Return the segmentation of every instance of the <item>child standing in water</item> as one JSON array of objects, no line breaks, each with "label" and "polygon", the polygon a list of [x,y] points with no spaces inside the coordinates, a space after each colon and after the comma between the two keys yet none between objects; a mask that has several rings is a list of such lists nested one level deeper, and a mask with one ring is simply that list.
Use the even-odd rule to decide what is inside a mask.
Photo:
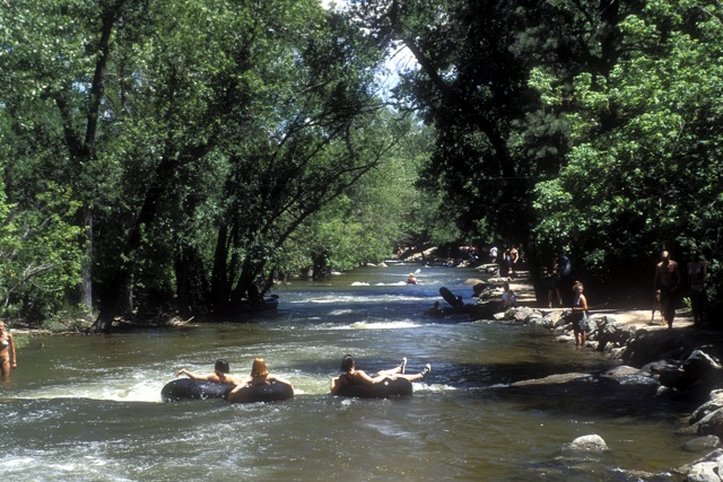
[{"label": "child standing in water", "polygon": [[580,281],[576,281],[573,285],[574,298],[572,308],[572,321],[575,340],[575,344],[585,346],[588,328],[587,321],[587,314],[588,306],[586,298],[583,293],[584,289],[583,285]]}]

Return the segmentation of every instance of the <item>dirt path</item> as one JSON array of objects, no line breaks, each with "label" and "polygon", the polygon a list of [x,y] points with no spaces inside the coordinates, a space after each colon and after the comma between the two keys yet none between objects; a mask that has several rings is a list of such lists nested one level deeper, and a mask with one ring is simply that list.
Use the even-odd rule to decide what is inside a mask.
[{"label": "dirt path", "polygon": [[[629,309],[617,309],[609,306],[603,307],[596,307],[594,303],[591,303],[590,310],[590,314],[604,314],[613,317],[620,323],[634,327],[635,329],[644,328],[650,330],[666,329],[667,327],[663,325],[662,317],[660,312],[656,310],[653,320],[654,324],[650,324],[651,320],[651,308]],[[552,311],[561,310],[565,308],[544,308],[540,307],[536,301],[535,292],[529,276],[529,272],[525,271],[518,271],[516,278],[510,281],[510,289],[516,294],[519,304],[526,306],[541,308],[543,311]],[[689,310],[677,310],[673,326],[677,328],[693,326],[693,321],[691,316]]]}]

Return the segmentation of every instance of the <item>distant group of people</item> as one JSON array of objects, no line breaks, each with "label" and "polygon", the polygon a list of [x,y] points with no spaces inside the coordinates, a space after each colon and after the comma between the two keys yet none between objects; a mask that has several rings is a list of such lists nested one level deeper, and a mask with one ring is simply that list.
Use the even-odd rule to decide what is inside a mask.
[{"label": "distant group of people", "polygon": [[[222,383],[235,386],[228,394],[228,399],[233,399],[235,393],[246,387],[266,385],[272,383],[283,383],[293,388],[291,382],[276,375],[271,374],[266,363],[263,358],[254,358],[250,375],[242,378],[230,374],[230,367],[228,361],[221,359],[216,360],[213,373],[198,374],[182,368],[176,372],[177,376],[185,376],[194,380]],[[336,394],[342,386],[361,384],[373,385],[389,378],[403,378],[411,382],[422,380],[431,372],[431,365],[427,363],[419,373],[410,374],[406,373],[407,357],[403,358],[400,364],[392,369],[382,370],[372,377],[365,372],[356,368],[356,361],[352,355],[348,354],[342,358],[341,369],[342,373],[337,377],[331,379],[330,390],[332,394]]]},{"label": "distant group of people", "polygon": [[489,259],[490,263],[497,264],[498,268],[499,276],[505,278],[513,278],[517,276],[516,267],[520,257],[520,253],[515,244],[513,244],[500,253],[496,245],[491,246],[489,252]]}]

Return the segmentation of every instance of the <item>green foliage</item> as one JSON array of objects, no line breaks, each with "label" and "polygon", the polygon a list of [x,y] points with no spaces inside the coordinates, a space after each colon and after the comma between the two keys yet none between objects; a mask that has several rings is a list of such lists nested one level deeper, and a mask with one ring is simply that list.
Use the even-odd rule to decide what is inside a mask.
[{"label": "green foliage", "polygon": [[22,318],[36,324],[65,305],[67,295],[79,284],[81,264],[83,260],[82,230],[72,224],[78,205],[67,192],[51,183],[47,187],[47,192],[38,194],[32,205],[26,205],[22,209],[16,204],[8,204],[3,184],[0,179],[0,250],[0,291],[3,303],[3,317]]},{"label": "green foliage", "polygon": [[[540,241],[552,245],[566,245],[585,262],[587,268],[602,277],[621,276],[626,266],[650,262],[661,248],[668,247],[680,260],[687,249],[695,245],[710,256],[716,254],[721,241],[719,227],[723,221],[720,187],[723,183],[722,138],[718,125],[722,114],[723,81],[721,27],[714,3],[701,4],[673,1],[648,2],[642,15],[628,15],[619,23],[627,47],[607,78],[585,71],[575,77],[569,102],[576,107],[565,114],[571,128],[571,146],[566,164],[556,179],[537,185],[534,205],[540,220],[535,230]],[[615,124],[605,128],[604,119],[615,113]],[[559,100],[554,96],[546,99],[553,104]]]}]

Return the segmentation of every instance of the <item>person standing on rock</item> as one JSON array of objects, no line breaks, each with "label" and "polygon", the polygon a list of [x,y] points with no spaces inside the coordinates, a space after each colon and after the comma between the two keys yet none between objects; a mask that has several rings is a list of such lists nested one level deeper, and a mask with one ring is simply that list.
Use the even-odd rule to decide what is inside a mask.
[{"label": "person standing on rock", "polygon": [[655,274],[653,284],[656,299],[659,299],[661,312],[664,323],[667,324],[668,328],[672,328],[673,321],[675,314],[676,302],[678,291],[681,281],[681,277],[678,263],[670,258],[670,254],[667,250],[663,250],[660,257],[660,261],[656,266]]},{"label": "person standing on rock", "polygon": [[587,331],[589,330],[587,318],[588,303],[584,294],[583,295],[584,287],[580,281],[575,281],[572,290],[574,294],[573,302],[571,307],[572,311],[571,317],[576,346],[585,346],[587,335]]}]

